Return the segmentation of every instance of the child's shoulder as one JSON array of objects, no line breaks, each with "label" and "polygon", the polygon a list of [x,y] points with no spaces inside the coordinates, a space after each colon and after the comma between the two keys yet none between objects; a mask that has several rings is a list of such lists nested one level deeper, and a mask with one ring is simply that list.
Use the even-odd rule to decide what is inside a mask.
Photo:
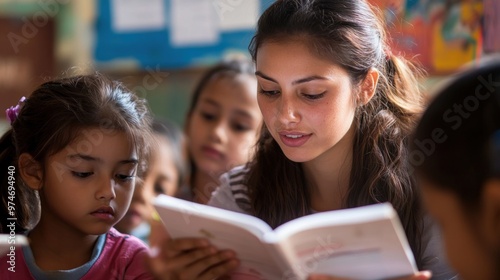
[{"label": "child's shoulder", "polygon": [[218,188],[215,192],[222,191],[230,192],[232,195],[241,194],[246,195],[247,190],[247,186],[246,182],[247,176],[249,169],[246,165],[242,165],[235,167],[223,174],[220,178],[220,184]]},{"label": "child's shoulder", "polygon": [[100,255],[99,258],[82,280],[83,279],[153,279],[144,264],[146,258],[148,254],[148,247],[139,238],[126,234],[122,234],[112,227],[106,235],[106,238],[103,250]]},{"label": "child's shoulder", "polygon": [[246,176],[249,170],[249,168],[245,165],[244,165],[233,168],[221,176],[219,187],[212,193],[211,198],[208,204],[220,208],[231,210],[233,211],[246,213],[250,212],[250,200],[248,196],[246,181]]},{"label": "child's shoulder", "polygon": [[143,241],[136,237],[131,235],[118,232],[115,228],[111,228],[108,232],[106,238],[105,249],[113,251],[122,251],[125,253],[127,252],[148,251],[148,247]]},{"label": "child's shoulder", "polygon": [[222,177],[227,180],[228,184],[232,186],[237,185],[247,185],[243,182],[246,178],[246,176],[249,171],[249,167],[246,165],[241,165],[233,168],[228,171],[224,174],[223,173]]}]

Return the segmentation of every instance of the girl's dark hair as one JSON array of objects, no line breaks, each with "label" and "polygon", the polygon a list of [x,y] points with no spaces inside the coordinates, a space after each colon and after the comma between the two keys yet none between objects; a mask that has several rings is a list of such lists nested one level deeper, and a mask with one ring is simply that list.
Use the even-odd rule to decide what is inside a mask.
[{"label": "girl's dark hair", "polygon": [[[222,61],[209,69],[205,72],[199,81],[191,97],[191,100],[187,114],[186,121],[187,119],[186,125],[188,125],[192,114],[197,104],[201,94],[210,81],[216,78],[225,77],[234,77],[238,75],[250,75],[253,77],[255,73],[254,65],[252,61],[248,59],[232,59]],[[192,183],[195,176],[197,170],[193,160],[189,155],[190,177]]]},{"label": "girl's dark hair", "polygon": [[456,76],[436,93],[437,95],[426,110],[416,129],[411,145],[411,162],[415,168],[418,176],[433,183],[435,187],[454,193],[460,200],[468,213],[475,213],[479,206],[484,184],[491,177],[500,178],[500,58],[488,62],[476,68],[470,69]]},{"label": "girl's dark hair", "polygon": [[[0,138],[0,164],[3,171],[0,175],[1,204],[0,209],[0,232],[11,231],[7,228],[8,218],[12,216],[8,208],[9,197],[14,198],[16,223],[16,232],[21,232],[31,228],[37,221],[39,213],[39,205],[36,193],[26,186],[19,175],[18,156],[24,153],[31,155],[33,159],[42,164],[47,157],[60,151],[78,137],[83,136],[89,141],[97,141],[93,138],[99,135],[81,135],[81,130],[88,128],[98,128],[103,134],[112,131],[124,131],[137,149],[139,160],[144,160],[148,150],[146,139],[150,132],[150,115],[145,100],[139,98],[121,84],[110,80],[101,74],[96,73],[91,75],[77,76],[50,81],[43,84],[30,95],[23,104],[17,117],[12,123],[11,128]],[[15,169],[15,195],[10,197],[7,169]]]},{"label": "girl's dark hair", "polygon": [[179,188],[187,184],[188,175],[189,171],[186,161],[185,146],[185,142],[184,135],[181,129],[174,123],[168,120],[164,119],[154,118],[152,125],[152,129],[153,133],[165,138],[169,144],[173,157],[172,159],[179,176],[177,184]]},{"label": "girl's dark hair", "polygon": [[[300,41],[307,45],[312,53],[344,68],[348,73],[354,86],[360,85],[371,68],[377,69],[380,74],[376,92],[370,102],[357,108],[355,120],[356,129],[349,189],[343,207],[347,208],[390,201],[398,213],[418,263],[421,255],[420,242],[423,224],[420,201],[408,164],[407,137],[411,132],[422,109],[423,100],[418,85],[416,68],[402,59],[390,54],[387,47],[385,33],[375,9],[362,0],[333,1],[329,0],[278,0],[267,9],[259,19],[256,34],[248,47],[255,62],[260,47],[265,43],[274,42]],[[257,152],[248,176],[249,194],[251,198],[254,214],[274,227],[293,219],[311,213],[310,197],[301,164],[288,160],[276,142],[264,126],[258,145]]]}]

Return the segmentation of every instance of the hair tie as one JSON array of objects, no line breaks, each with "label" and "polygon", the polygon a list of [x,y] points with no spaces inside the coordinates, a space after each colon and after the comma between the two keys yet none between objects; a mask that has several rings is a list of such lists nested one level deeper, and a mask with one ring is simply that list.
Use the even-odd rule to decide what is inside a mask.
[{"label": "hair tie", "polygon": [[8,120],[9,120],[11,125],[16,120],[18,115],[21,108],[21,105],[26,99],[23,95],[16,106],[11,106],[10,108],[6,109],[6,116]]}]

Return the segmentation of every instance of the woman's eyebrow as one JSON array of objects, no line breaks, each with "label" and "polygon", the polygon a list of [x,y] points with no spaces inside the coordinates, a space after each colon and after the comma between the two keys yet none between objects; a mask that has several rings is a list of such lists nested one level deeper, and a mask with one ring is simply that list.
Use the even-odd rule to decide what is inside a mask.
[{"label": "woman's eyebrow", "polygon": [[[312,81],[317,80],[329,80],[329,78],[317,75],[313,75],[311,76],[310,76],[296,80],[292,82],[292,85],[295,85]],[[255,75],[267,80],[271,81],[275,83],[279,83],[276,80],[264,74],[260,71],[256,71],[255,74]]]}]

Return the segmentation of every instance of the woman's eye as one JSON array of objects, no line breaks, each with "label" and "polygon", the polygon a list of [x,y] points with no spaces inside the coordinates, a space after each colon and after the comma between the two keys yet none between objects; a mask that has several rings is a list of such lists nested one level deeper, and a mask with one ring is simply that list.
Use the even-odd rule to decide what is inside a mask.
[{"label": "woman's eye", "polygon": [[79,178],[86,178],[94,174],[92,173],[94,172],[80,172],[72,171],[72,175]]},{"label": "woman's eye", "polygon": [[326,91],[318,94],[301,94],[306,98],[312,100],[319,99],[323,97],[325,95]]},{"label": "woman's eye", "polygon": [[278,90],[274,90],[268,91],[261,89],[259,89],[259,93],[267,96],[274,96],[279,94],[281,92]]}]

